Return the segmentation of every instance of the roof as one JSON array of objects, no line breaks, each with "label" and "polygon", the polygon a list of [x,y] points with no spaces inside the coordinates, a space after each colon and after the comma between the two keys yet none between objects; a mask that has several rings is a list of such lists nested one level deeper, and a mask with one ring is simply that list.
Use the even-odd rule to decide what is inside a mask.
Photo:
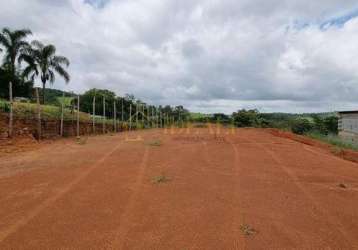
[{"label": "roof", "polygon": [[358,110],[354,110],[352,111],[338,111],[339,114],[358,114]]}]

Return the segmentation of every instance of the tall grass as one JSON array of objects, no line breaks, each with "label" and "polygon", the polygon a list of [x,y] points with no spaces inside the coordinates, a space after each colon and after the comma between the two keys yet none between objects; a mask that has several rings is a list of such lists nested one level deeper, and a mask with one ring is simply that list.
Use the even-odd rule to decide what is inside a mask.
[{"label": "tall grass", "polygon": [[[13,107],[13,112],[16,117],[32,118],[36,118],[37,110],[37,104],[31,103],[14,102]],[[61,116],[61,107],[52,105],[41,105],[41,118],[49,120],[59,120]],[[68,108],[64,108],[64,120],[77,120],[77,111]],[[10,105],[8,101],[2,100],[0,98],[0,112],[4,112],[6,113],[10,111]],[[79,117],[81,122],[92,122],[92,115],[84,112],[80,112]],[[96,123],[102,123],[102,116],[96,116],[95,119]],[[113,124],[113,119],[106,119],[105,124]]]},{"label": "tall grass", "polygon": [[345,140],[337,135],[330,134],[328,135],[323,135],[317,132],[308,132],[310,133],[306,133],[305,135],[313,139],[319,140],[335,146],[339,148],[355,150],[356,151],[358,151],[358,143],[356,143]]}]

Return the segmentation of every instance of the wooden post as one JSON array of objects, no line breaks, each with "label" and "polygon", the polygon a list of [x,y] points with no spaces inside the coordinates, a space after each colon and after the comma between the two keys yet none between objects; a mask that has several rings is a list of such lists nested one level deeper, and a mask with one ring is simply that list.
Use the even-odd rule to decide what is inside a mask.
[{"label": "wooden post", "polygon": [[152,107],[152,112],[151,116],[152,120],[152,123],[151,124],[153,129],[155,123],[154,114],[154,107]]},{"label": "wooden post", "polygon": [[159,128],[159,116],[157,108],[155,108],[155,112],[156,122],[156,128]]},{"label": "wooden post", "polygon": [[163,116],[162,112],[159,113],[160,123],[160,127],[163,128]]},{"label": "wooden post", "polygon": [[40,140],[41,138],[41,110],[39,94],[39,88],[36,88],[35,90],[36,94],[37,106],[37,120],[38,118],[37,130],[38,138],[36,139]]},{"label": "wooden post", "polygon": [[114,131],[116,134],[117,130],[117,125],[116,121],[117,123],[116,118],[116,101],[114,101],[114,108],[113,106],[114,110]]},{"label": "wooden post", "polygon": [[122,109],[121,112],[122,110],[121,115],[121,120],[123,123],[124,119],[124,102],[122,97],[121,108]]},{"label": "wooden post", "polygon": [[131,130],[132,126],[132,104],[130,104],[129,115],[129,130]]},{"label": "wooden post", "polygon": [[95,118],[96,112],[95,114],[96,104],[96,97],[94,94],[93,101],[93,107],[92,122],[93,132],[95,135],[96,127],[95,122]]},{"label": "wooden post", "polygon": [[105,96],[103,96],[103,117],[102,122],[103,134],[105,134],[106,126],[105,128],[106,113],[106,108],[105,110],[106,106],[105,108],[106,105],[105,100]]},{"label": "wooden post", "polygon": [[63,137],[63,131],[64,127],[63,129],[64,115],[64,100],[65,96],[63,91],[61,106],[61,114],[60,129],[60,136]]},{"label": "wooden post", "polygon": [[79,121],[80,109],[80,98],[78,94],[77,99],[77,138],[81,137],[80,136],[80,125]]},{"label": "wooden post", "polygon": [[10,106],[9,123],[9,132],[8,136],[11,138],[13,135],[13,97],[12,86],[12,82],[9,82],[9,94]]},{"label": "wooden post", "polygon": [[145,105],[142,105],[142,123],[144,126],[144,119],[145,109]]},{"label": "wooden post", "polygon": [[138,124],[138,102],[136,105],[136,113],[135,111],[136,117],[136,127]]}]

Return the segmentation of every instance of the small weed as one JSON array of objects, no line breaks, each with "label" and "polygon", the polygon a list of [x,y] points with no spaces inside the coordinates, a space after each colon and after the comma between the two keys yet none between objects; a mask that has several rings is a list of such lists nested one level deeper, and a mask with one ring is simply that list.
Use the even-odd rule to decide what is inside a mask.
[{"label": "small weed", "polygon": [[342,183],[341,183],[337,185],[339,186],[338,187],[345,189],[348,187],[344,184]]},{"label": "small weed", "polygon": [[76,139],[76,143],[80,145],[84,145],[87,143],[87,139],[89,138],[85,137],[86,138],[77,137]]},{"label": "small weed", "polygon": [[334,155],[340,155],[342,152],[342,148],[340,148],[336,146],[332,148],[331,151]]},{"label": "small weed", "polygon": [[170,179],[164,175],[162,174],[163,175],[155,176],[152,180],[152,181],[154,184],[158,184],[163,183],[170,181]]},{"label": "small weed", "polygon": [[161,146],[162,144],[160,140],[155,140],[153,141],[148,143],[148,145],[153,146]]},{"label": "small weed", "polygon": [[257,231],[253,228],[250,226],[246,224],[242,224],[240,227],[240,229],[245,236],[249,236],[257,233]]}]

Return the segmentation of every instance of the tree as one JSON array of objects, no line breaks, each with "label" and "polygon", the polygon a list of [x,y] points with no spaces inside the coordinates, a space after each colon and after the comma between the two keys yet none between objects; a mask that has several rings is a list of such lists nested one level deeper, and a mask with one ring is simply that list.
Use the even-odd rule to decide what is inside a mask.
[{"label": "tree", "polygon": [[22,55],[19,59],[21,61],[23,60],[27,62],[27,66],[24,70],[23,74],[25,77],[33,79],[39,75],[40,75],[43,90],[42,91],[42,103],[45,104],[45,90],[47,81],[49,81],[52,85],[55,81],[55,72],[60,76],[68,83],[70,80],[70,76],[63,66],[69,67],[70,61],[65,57],[56,55],[56,48],[53,44],[45,45],[38,41],[34,41],[31,43],[31,47],[26,54]]},{"label": "tree", "polygon": [[232,117],[234,124],[238,127],[247,127],[258,126],[260,122],[259,121],[259,112],[256,110],[247,110],[243,109],[236,112],[235,111],[232,115]]},{"label": "tree", "polygon": [[292,132],[297,134],[302,135],[309,132],[313,129],[313,124],[307,119],[302,118],[298,118],[292,121],[292,123],[291,128]]},{"label": "tree", "polygon": [[116,99],[116,96],[114,92],[104,89],[91,89],[87,91],[81,96],[80,109],[82,111],[88,113],[92,113],[93,109],[93,99],[95,95],[96,97],[96,114],[98,115],[102,115],[103,113],[103,98],[105,98],[106,110],[106,116],[109,118],[113,117],[113,103]]},{"label": "tree", "polygon": [[28,50],[30,46],[25,39],[29,35],[33,33],[29,30],[25,29],[12,31],[8,28],[3,28],[0,34],[0,43],[4,48],[5,53],[3,61],[3,68],[7,70],[9,73],[11,81],[15,81],[17,72],[16,67],[16,60],[20,58]]}]

